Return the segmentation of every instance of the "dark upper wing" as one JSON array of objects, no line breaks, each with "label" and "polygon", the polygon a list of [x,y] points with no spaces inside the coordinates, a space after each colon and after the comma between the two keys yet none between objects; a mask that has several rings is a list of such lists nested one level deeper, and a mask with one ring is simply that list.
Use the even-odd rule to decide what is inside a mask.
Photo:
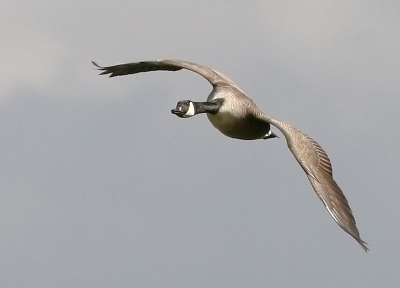
[{"label": "dark upper wing", "polygon": [[110,74],[109,77],[121,76],[130,74],[134,74],[144,72],[163,70],[168,71],[175,71],[183,69],[179,66],[166,64],[158,61],[150,61],[131,63],[117,65],[113,66],[103,67],[92,61],[92,62],[99,70],[103,71],[100,75]]},{"label": "dark upper wing", "polygon": [[161,60],[151,61],[146,61],[122,64],[113,66],[102,67],[91,61],[98,69],[103,71],[100,75],[108,74],[112,77],[151,71],[175,71],[185,69],[198,73],[210,82],[210,84],[214,86],[219,85],[232,86],[244,93],[244,91],[231,79],[227,76],[217,71],[202,65],[187,61],[180,60],[174,59],[165,59]]}]

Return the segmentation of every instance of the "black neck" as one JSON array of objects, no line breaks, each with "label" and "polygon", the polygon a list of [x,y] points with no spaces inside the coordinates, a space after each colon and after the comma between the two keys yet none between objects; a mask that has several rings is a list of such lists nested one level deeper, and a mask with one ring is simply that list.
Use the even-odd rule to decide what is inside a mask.
[{"label": "black neck", "polygon": [[196,107],[197,113],[205,113],[216,114],[219,110],[222,105],[223,101],[223,99],[214,99],[214,100],[207,102],[193,102],[193,103]]}]

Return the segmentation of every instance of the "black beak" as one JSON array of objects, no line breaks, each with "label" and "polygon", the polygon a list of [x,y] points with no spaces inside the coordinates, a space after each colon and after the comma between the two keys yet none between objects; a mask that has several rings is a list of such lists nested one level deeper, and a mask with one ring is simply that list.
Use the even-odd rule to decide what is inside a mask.
[{"label": "black beak", "polygon": [[171,113],[176,115],[180,117],[181,117],[185,114],[179,109],[173,109],[172,108]]}]

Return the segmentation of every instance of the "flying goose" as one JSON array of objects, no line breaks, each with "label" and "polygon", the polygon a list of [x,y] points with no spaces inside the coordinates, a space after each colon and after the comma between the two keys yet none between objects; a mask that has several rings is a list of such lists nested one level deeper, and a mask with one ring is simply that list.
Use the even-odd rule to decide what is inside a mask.
[{"label": "flying goose", "polygon": [[106,67],[102,67],[91,61],[99,70],[103,71],[100,75],[108,74],[112,77],[159,70],[174,71],[185,69],[198,73],[211,83],[213,88],[206,102],[194,102],[190,100],[179,101],[175,109],[170,112],[182,118],[187,118],[202,113],[206,113],[211,124],[225,135],[232,138],[247,140],[266,139],[277,137],[270,129],[270,123],[280,130],[286,138],[288,147],[306,174],[317,195],[338,225],[358,242],[366,252],[369,250],[366,243],[361,238],[347,200],[339,187],[333,178],[330,160],[325,152],[318,143],[289,124],[274,118],[259,110],[257,106],[233,80],[221,73],[209,68],[192,62],[173,59],[165,59],[161,60],[130,63]]}]

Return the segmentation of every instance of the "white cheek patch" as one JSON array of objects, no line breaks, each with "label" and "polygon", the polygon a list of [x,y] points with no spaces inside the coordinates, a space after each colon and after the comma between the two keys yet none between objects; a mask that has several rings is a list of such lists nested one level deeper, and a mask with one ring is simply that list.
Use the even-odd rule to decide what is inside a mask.
[{"label": "white cheek patch", "polygon": [[186,117],[191,117],[195,115],[195,110],[194,106],[192,102],[190,102],[188,110],[184,115]]}]

